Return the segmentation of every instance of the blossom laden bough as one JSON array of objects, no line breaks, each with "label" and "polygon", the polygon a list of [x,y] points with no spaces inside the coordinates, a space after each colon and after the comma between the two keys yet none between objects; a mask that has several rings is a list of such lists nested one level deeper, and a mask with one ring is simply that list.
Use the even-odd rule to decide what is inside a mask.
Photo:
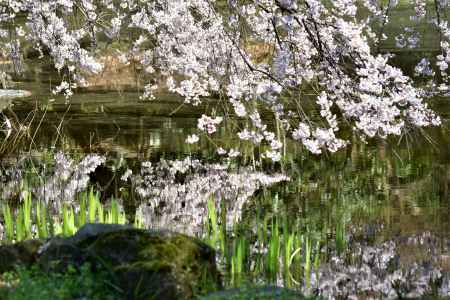
[{"label": "blossom laden bough", "polygon": [[[197,0],[128,0],[117,2],[109,0],[52,0],[48,1],[8,0],[0,3],[0,22],[13,30],[0,29],[0,51],[20,66],[22,44],[30,44],[43,55],[47,52],[64,78],[54,91],[70,98],[73,89],[86,83],[83,74],[101,72],[102,64],[97,61],[100,40],[117,41],[128,30],[135,32],[135,39],[127,41],[128,49],[120,51],[120,56],[125,62],[134,61],[141,65],[146,74],[165,77],[166,87],[169,91],[181,95],[188,104],[199,105],[208,97],[217,96],[228,101],[236,117],[248,120],[238,132],[239,139],[268,147],[265,156],[277,159],[281,141],[272,139],[269,123],[261,117],[262,111],[270,111],[283,130],[313,153],[334,152],[346,146],[349,142],[343,138],[342,129],[349,126],[362,138],[385,137],[404,133],[412,128],[439,125],[441,120],[427,106],[422,92],[417,83],[400,69],[390,64],[391,55],[377,53],[377,47],[390,36],[383,28],[393,21],[389,13],[400,5],[398,1],[389,1],[388,5],[381,1],[336,0],[326,5],[325,1],[315,0],[299,1],[293,0],[235,1]],[[434,18],[429,22],[427,1],[415,0],[410,2],[413,8],[409,21],[427,25],[439,33],[439,53],[432,60],[424,58],[417,62],[414,76],[432,79],[432,94],[449,92],[450,34],[448,22],[444,17],[450,8],[449,1],[436,1]],[[399,48],[418,48],[424,38],[419,31],[411,27],[407,27],[391,38]],[[214,118],[203,114],[198,123],[199,133],[214,135],[223,118],[216,113]],[[160,83],[150,80],[145,86],[142,98],[156,99]],[[313,101],[321,115],[316,117],[304,108],[304,103]],[[15,21],[20,15],[25,17],[26,23],[19,25]],[[261,56],[253,50],[255,46],[266,50]],[[75,15],[80,22],[70,22]],[[375,25],[382,28],[378,34]],[[187,143],[196,140],[191,136]]]}]

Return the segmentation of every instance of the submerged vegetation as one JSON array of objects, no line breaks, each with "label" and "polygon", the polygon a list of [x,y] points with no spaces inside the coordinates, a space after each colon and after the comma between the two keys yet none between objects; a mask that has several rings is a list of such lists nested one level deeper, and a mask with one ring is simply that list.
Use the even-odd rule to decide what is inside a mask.
[{"label": "submerged vegetation", "polygon": [[285,287],[306,286],[309,290],[311,286],[311,272],[317,271],[319,265],[321,253],[321,240],[308,232],[303,233],[293,224],[289,224],[286,215],[281,219],[276,216],[270,220],[268,218],[260,219],[261,210],[257,210],[257,216],[255,220],[255,227],[247,224],[234,223],[229,233],[223,216],[218,216],[211,199],[208,203],[208,216],[205,240],[212,246],[218,250],[220,263],[228,277],[229,285],[238,287],[244,284],[255,284],[259,282],[267,282],[271,284],[277,284],[281,282]]},{"label": "submerged vegetation", "polygon": [[[117,201],[113,199],[110,201],[109,208],[105,209],[99,198],[99,193],[94,193],[92,188],[89,193],[81,193],[79,197],[79,208],[74,212],[74,208],[68,205],[64,205],[59,215],[54,213],[49,212],[45,204],[41,201],[32,201],[31,193],[24,191],[24,199],[22,204],[16,209],[12,210],[8,204],[3,204],[2,210],[4,218],[4,233],[3,240],[7,242],[16,242],[34,238],[46,239],[52,236],[72,236],[79,228],[88,223],[113,224],[126,224],[126,218],[124,212],[120,209]],[[133,225],[137,228],[143,228],[143,223],[141,217],[136,215]]]}]

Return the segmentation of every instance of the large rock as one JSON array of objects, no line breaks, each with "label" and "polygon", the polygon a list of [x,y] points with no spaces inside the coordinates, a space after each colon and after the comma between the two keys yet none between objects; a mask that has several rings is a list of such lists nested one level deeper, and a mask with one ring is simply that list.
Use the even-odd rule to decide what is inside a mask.
[{"label": "large rock", "polygon": [[205,279],[209,281],[208,285],[212,288],[220,286],[219,274],[216,268],[214,250],[199,240],[182,234],[166,231],[154,231],[135,229],[127,226],[92,224],[87,224],[72,238],[60,239],[53,239],[43,246],[39,254],[38,263],[43,269],[60,271],[68,265],[79,266],[87,262],[93,266],[94,270],[98,268],[105,269],[113,274],[117,284],[124,292],[124,299],[183,299],[190,298],[204,285]]},{"label": "large rock", "polygon": [[183,235],[166,232],[144,232],[135,228],[103,234],[87,247],[89,252],[101,257],[104,262],[112,268],[119,277],[124,289],[143,298],[157,297],[161,299],[179,299],[183,297],[190,297],[195,293],[196,285],[205,277],[211,277],[212,282],[217,282],[217,271],[215,267],[215,255],[213,250],[199,241]]},{"label": "large rock", "polygon": [[112,275],[113,283],[122,290],[124,299],[190,299],[205,286],[214,289],[219,288],[221,284],[215,261],[215,253],[213,249],[199,240],[185,235],[168,231],[158,231],[142,230],[127,226],[117,225],[87,224],[78,231],[73,237],[67,238],[56,237],[47,241],[33,240],[0,247],[0,273],[13,270],[17,265],[30,266],[37,263],[44,271],[53,272],[63,272],[68,266],[79,267],[87,263],[91,265],[92,271],[105,270]]}]

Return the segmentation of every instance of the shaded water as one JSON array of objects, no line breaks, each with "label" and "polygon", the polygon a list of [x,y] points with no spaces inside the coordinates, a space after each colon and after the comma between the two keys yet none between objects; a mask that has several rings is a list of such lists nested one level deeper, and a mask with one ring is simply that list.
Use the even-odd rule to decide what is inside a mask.
[{"label": "shaded water", "polygon": [[[110,152],[127,157],[133,157],[148,158],[157,153],[166,152],[174,154],[182,152],[185,137],[196,124],[196,117],[203,107],[194,110],[191,108],[181,107],[176,98],[169,96],[163,97],[156,103],[143,102],[139,100],[139,93],[135,92],[113,93],[95,93],[79,94],[73,97],[68,106],[64,98],[55,98],[51,95],[38,93],[27,99],[15,102],[14,111],[20,119],[25,119],[31,109],[38,107],[38,111],[35,115],[35,129],[41,120],[34,142],[37,148],[45,148],[49,145],[56,145],[70,151],[80,150],[84,152]],[[175,111],[177,115],[170,115]]]}]

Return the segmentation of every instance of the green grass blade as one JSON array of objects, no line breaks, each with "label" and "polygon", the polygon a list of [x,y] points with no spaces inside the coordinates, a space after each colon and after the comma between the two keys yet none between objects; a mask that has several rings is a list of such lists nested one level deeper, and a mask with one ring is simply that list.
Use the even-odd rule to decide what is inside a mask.
[{"label": "green grass blade", "polygon": [[16,241],[21,241],[25,239],[26,235],[24,224],[23,216],[24,216],[23,208],[22,205],[19,209],[17,216],[16,229]]},{"label": "green grass blade", "polygon": [[36,216],[38,233],[38,237],[40,238],[44,238],[44,239],[48,237],[48,232],[46,214],[46,208],[44,204],[40,201],[38,201],[36,205]]},{"label": "green grass blade", "polygon": [[11,210],[8,204],[4,204],[2,207],[4,220],[4,224],[7,242],[13,242],[14,240],[14,224],[12,216]]},{"label": "green grass blade", "polygon": [[208,211],[208,215],[210,224],[211,236],[210,242],[211,246],[215,248],[219,239],[220,233],[218,228],[218,224],[217,213],[216,211],[214,197],[210,196],[207,202]]},{"label": "green grass blade", "polygon": [[101,223],[105,223],[105,218],[103,205],[99,202],[101,201],[97,201],[96,208],[97,206],[98,222]]},{"label": "green grass blade", "polygon": [[68,205],[64,205],[63,210],[63,228],[62,228],[64,237],[65,236],[69,236],[73,235],[76,231],[74,214],[73,209],[71,206],[69,209]]},{"label": "green grass blade", "polygon": [[24,202],[22,206],[23,208],[22,213],[23,211],[23,218],[24,234],[24,238],[28,238],[26,239],[32,238],[32,231],[31,210],[31,193],[25,190],[24,195]]},{"label": "green grass blade", "polygon": [[95,223],[96,219],[97,205],[97,200],[94,194],[92,187],[91,188],[89,192],[89,223]]},{"label": "green grass blade", "polygon": [[86,204],[86,196],[84,195],[82,195],[80,202],[80,207],[79,214],[77,219],[79,228],[86,224],[86,215],[87,211]]},{"label": "green grass blade", "polygon": [[110,219],[108,223],[119,224],[119,207],[118,202],[114,199],[112,199],[111,204],[110,215]]}]

